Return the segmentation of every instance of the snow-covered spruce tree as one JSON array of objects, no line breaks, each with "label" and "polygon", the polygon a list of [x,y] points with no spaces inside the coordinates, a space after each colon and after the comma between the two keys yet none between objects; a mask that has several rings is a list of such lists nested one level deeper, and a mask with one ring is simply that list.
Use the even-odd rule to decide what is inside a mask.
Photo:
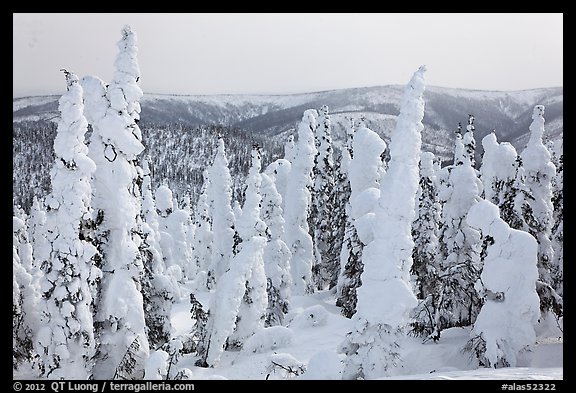
[{"label": "snow-covered spruce tree", "polygon": [[298,127],[298,141],[296,145],[296,154],[291,166],[290,176],[287,183],[285,206],[284,210],[286,223],[284,239],[292,254],[290,270],[292,274],[294,287],[293,294],[302,295],[313,292],[312,273],[312,266],[314,258],[312,237],[310,236],[308,223],[311,195],[308,188],[311,184],[311,176],[314,165],[314,158],[317,152],[314,141],[314,132],[316,128],[316,110],[309,109],[304,112],[303,117]]},{"label": "snow-covered spruce tree", "polygon": [[471,165],[474,169],[476,162],[475,163],[476,144],[474,134],[475,127],[474,126],[474,121],[475,119],[473,115],[469,114],[468,124],[466,128],[467,132],[463,136],[463,143],[466,155],[467,155]]},{"label": "snow-covered spruce tree", "polygon": [[172,304],[179,295],[178,284],[172,280],[166,274],[166,269],[159,240],[160,234],[159,230],[158,217],[151,189],[151,177],[148,160],[142,159],[143,174],[142,193],[142,219],[141,224],[142,241],[140,247],[140,252],[143,258],[144,274],[142,281],[142,290],[145,320],[150,348],[157,349],[169,341],[172,328],[170,318]]},{"label": "snow-covered spruce tree", "polygon": [[[353,138],[355,127],[354,118],[347,118],[350,123],[346,130],[346,141],[341,151],[340,170],[342,174],[339,190],[344,203],[344,223],[342,244],[339,258],[340,262],[339,272],[336,284],[336,295],[337,293],[336,305],[340,307],[344,306],[347,295],[343,290],[344,285],[346,281],[345,273],[348,267],[347,266],[350,259],[350,266],[355,265],[360,258],[356,258],[356,253],[353,257],[350,251],[354,248],[352,243],[357,244],[356,250],[361,251],[361,243],[358,238],[351,216],[351,206],[350,204],[351,190],[349,178],[349,169],[353,154]],[[355,305],[356,301],[354,299],[354,306],[348,308],[355,310]]]},{"label": "snow-covered spruce tree", "polygon": [[[526,211],[530,207],[523,201],[527,201],[527,190],[520,179],[523,173],[520,166],[521,161],[518,156],[514,147],[509,142],[498,143],[495,133],[493,132],[484,137],[482,141],[484,152],[480,169],[480,178],[483,183],[484,198],[498,206],[500,211],[500,216],[512,229],[522,229],[524,225],[524,218],[523,210]],[[524,203],[524,207],[518,205]]]},{"label": "snow-covered spruce tree", "polygon": [[459,121],[457,128],[455,132],[455,143],[454,152],[453,165],[461,165],[465,162],[469,162],[469,157],[466,151],[463,140],[462,127],[461,123]]},{"label": "snow-covered spruce tree", "polygon": [[339,267],[339,254],[341,247],[341,239],[337,239],[336,234],[338,230],[336,223],[336,196],[335,192],[336,176],[333,153],[331,123],[328,106],[324,105],[319,110],[318,125],[316,129],[316,145],[318,152],[315,158],[313,191],[312,196],[312,212],[314,243],[317,254],[316,263],[313,267],[313,280],[317,290],[321,290],[328,287]]},{"label": "snow-covered spruce tree", "polygon": [[22,259],[28,258],[31,254],[31,248],[26,230],[26,222],[20,218],[13,216],[13,223],[13,340],[13,369],[17,371],[24,362],[34,367],[37,363],[39,359],[34,347],[34,338],[40,326],[38,305],[41,295],[37,282],[22,264]]},{"label": "snow-covered spruce tree", "polygon": [[[256,332],[264,327],[268,302],[267,289],[267,280],[264,269],[263,250],[266,245],[258,241],[262,247],[262,251],[254,247],[250,249],[254,255],[246,257],[253,260],[251,273],[245,284],[246,288],[239,308],[234,332],[228,337],[227,349],[233,348],[238,349],[242,348],[244,342]],[[239,251],[254,239],[267,238],[268,229],[265,223],[260,217],[262,198],[260,192],[262,177],[260,173],[261,167],[261,157],[260,148],[256,145],[252,147],[251,164],[246,182],[245,202],[242,208],[242,214],[237,220],[237,231],[242,241],[239,246]]]},{"label": "snow-covered spruce tree", "polygon": [[[206,283],[207,273],[212,254],[212,243],[213,239],[212,228],[212,222],[210,208],[208,204],[208,192],[210,179],[206,168],[203,172],[203,183],[200,195],[196,207],[194,215],[194,220],[196,228],[192,245],[192,267],[198,272],[198,276],[195,287],[199,289],[206,287]],[[190,272],[186,272],[187,276],[191,277]]]},{"label": "snow-covered spruce tree", "polygon": [[[399,355],[405,328],[409,321],[409,311],[418,304],[410,285],[410,273],[413,243],[411,235],[411,228],[415,213],[414,209],[419,177],[419,165],[421,145],[421,132],[423,128],[424,104],[423,98],[425,66],[421,66],[414,74],[406,87],[402,100],[397,125],[391,137],[389,166],[380,183],[380,197],[375,207],[374,239],[363,250],[364,271],[362,275],[362,286],[357,289],[358,298],[357,311],[353,318],[354,327],[352,332],[348,334],[341,348],[346,355],[344,362],[343,379],[372,379],[388,375],[401,361]],[[354,159],[361,153],[355,149]]]},{"label": "snow-covered spruce tree", "polygon": [[81,237],[80,230],[83,221],[88,220],[91,214],[91,190],[90,179],[95,169],[95,164],[87,155],[88,149],[84,142],[88,124],[83,114],[82,88],[76,75],[64,70],[68,90],[59,100],[60,119],[54,144],[55,163],[51,171],[51,192],[46,199],[47,210],[45,227],[51,250],[49,259],[42,262],[43,279],[41,283],[42,296],[40,321],[42,325],[36,337],[36,348],[42,359],[42,377],[54,379],[86,379],[91,377],[96,349],[94,333],[92,287],[100,280],[101,272],[94,264],[93,258],[97,251],[95,247]]},{"label": "snow-covered spruce tree", "polygon": [[285,203],[287,192],[287,186],[290,175],[292,165],[290,161],[284,158],[278,159],[269,164],[264,172],[266,174],[273,180],[276,188],[281,197],[282,202],[282,206],[283,212],[285,209]]},{"label": "snow-covered spruce tree", "polygon": [[189,277],[191,279],[198,277],[198,266],[192,263],[192,248],[194,241],[196,226],[194,222],[194,212],[191,204],[190,187],[189,185],[188,188],[183,198],[181,210],[185,212],[185,222],[183,223],[185,232],[185,242],[187,247],[188,263],[184,267],[184,273],[185,277]]},{"label": "snow-covered spruce tree", "polygon": [[348,176],[348,167],[351,160],[350,152],[347,145],[349,142],[351,151],[351,141],[347,140],[346,145],[340,150],[340,154],[336,158],[334,167],[335,177],[335,185],[332,191],[332,196],[334,204],[332,223],[333,242],[329,246],[329,251],[328,253],[335,262],[331,264],[328,270],[328,289],[336,289],[336,295],[340,294],[341,287],[338,286],[338,282],[343,266],[341,266],[341,256],[345,241],[348,218],[347,211],[349,203],[351,191]]},{"label": "snow-covered spruce tree", "polygon": [[[20,262],[26,271],[34,276],[36,271],[36,266],[39,261],[35,261],[33,253],[33,239],[31,235],[31,230],[30,226],[31,222],[31,217],[22,209],[20,205],[13,205],[13,217],[20,219],[23,223],[22,229],[18,231],[18,237],[19,241],[17,251],[19,255]],[[48,256],[50,251],[48,250]]]},{"label": "snow-covered spruce tree", "polygon": [[[359,238],[351,216],[348,214],[345,226],[345,235],[340,256],[341,265],[341,269],[338,282],[339,290],[337,287],[337,296],[336,305],[342,308],[341,314],[350,319],[356,311],[357,298],[356,291],[361,284],[361,274],[363,270],[362,255],[363,245]],[[348,212],[352,209],[348,206]]]},{"label": "snow-covered spruce tree", "polygon": [[362,251],[364,246],[373,240],[372,224],[375,218],[374,209],[380,195],[380,178],[383,172],[381,157],[386,148],[386,143],[374,132],[361,123],[358,129],[354,132],[353,143],[353,156],[348,166],[348,174],[351,192],[350,199],[349,220],[354,228],[348,226],[344,243],[345,251],[343,251],[341,263],[344,269],[340,277],[341,289],[337,304],[342,307],[342,314],[349,318],[356,312],[357,290],[362,284],[361,276],[363,271]]},{"label": "snow-covered spruce tree", "polygon": [[30,211],[28,234],[32,247],[32,270],[29,272],[34,276],[40,274],[40,269],[39,262],[49,259],[51,248],[49,243],[46,238],[46,212],[43,201],[34,196],[32,205]]},{"label": "snow-covered spruce tree", "polygon": [[291,255],[289,250],[282,238],[284,234],[284,222],[281,196],[277,190],[273,179],[263,172],[261,188],[262,202],[261,216],[268,228],[268,242],[265,247],[263,253],[265,273],[267,280],[268,305],[266,313],[265,326],[268,327],[283,324],[285,314],[288,312],[291,293],[292,279],[290,272],[290,259]]},{"label": "snow-covered spruce tree", "polygon": [[168,217],[174,212],[173,195],[169,187],[162,183],[156,190],[154,194],[157,216],[159,232],[159,240],[166,267],[176,266],[180,267],[174,254],[175,250],[175,246],[171,231],[168,227]]},{"label": "snow-covered spruce tree", "polygon": [[289,134],[286,143],[284,147],[284,158],[290,162],[291,163],[293,163],[296,158],[297,152],[297,146],[294,140],[294,134]]},{"label": "snow-covered spruce tree", "polygon": [[89,156],[97,164],[93,179],[94,192],[93,205],[96,210],[96,241],[102,256],[102,284],[95,317],[96,334],[99,345],[94,373],[95,379],[133,379],[142,378],[146,359],[149,352],[141,290],[141,281],[144,271],[142,256],[139,249],[141,241],[138,222],[141,211],[140,188],[142,179],[141,168],[137,165],[138,157],[144,148],[141,141],[141,132],[136,122],[140,99],[143,94],[137,83],[140,77],[137,59],[136,34],[126,25],[122,30],[122,37],[118,44],[119,52],[116,59],[114,76],[107,88],[99,78],[87,76],[81,81],[84,89],[85,114],[93,128],[89,148]]},{"label": "snow-covered spruce tree", "polygon": [[[204,310],[202,304],[198,301],[193,293],[190,293],[189,299],[191,307],[190,312],[193,321],[193,326],[185,341],[181,353],[193,353],[201,359],[206,359],[209,342],[207,338],[207,326],[210,313]],[[206,366],[202,360],[198,365],[200,366]]]},{"label": "snow-covered spruce tree", "polygon": [[382,159],[387,146],[377,133],[371,130],[365,126],[364,122],[361,122],[355,132],[353,142],[353,150],[354,154],[349,166],[349,176],[351,191],[351,215],[353,219],[360,239],[365,246],[373,240],[374,236],[370,223],[373,221],[375,216],[374,211],[380,197],[381,179],[385,173],[385,164]]},{"label": "snow-covered spruce tree", "polygon": [[[174,247],[173,252],[173,256],[177,263],[167,270],[175,279],[177,276],[177,281],[183,283],[187,278],[185,273],[187,266],[189,271],[193,268],[190,264],[192,260],[191,247],[188,242],[188,232],[194,230],[191,218],[185,209],[180,209],[176,200],[174,201],[175,211],[169,216],[167,221],[169,230],[172,235],[173,243]],[[196,273],[193,273],[191,277],[192,279],[196,278]]]},{"label": "snow-covered spruce tree", "polygon": [[534,327],[539,317],[539,299],[536,290],[536,282],[538,278],[537,259],[537,243],[533,237],[526,232],[510,228],[499,216],[498,207],[490,202],[482,200],[471,207],[467,217],[467,222],[482,232],[483,236],[490,236],[492,242],[487,248],[481,277],[486,296],[486,300],[474,324],[471,334],[471,339],[467,346],[474,351],[481,365],[488,367],[516,367],[519,353],[537,341]]},{"label": "snow-covered spruce tree", "polygon": [[251,155],[251,164],[246,181],[245,200],[244,204],[241,210],[241,214],[236,216],[236,228],[242,241],[249,240],[254,236],[266,236],[267,228],[266,224],[260,217],[262,197],[260,191],[262,181],[261,170],[261,154],[259,145],[253,145]]},{"label": "snow-covered spruce tree", "polygon": [[442,186],[439,190],[439,198],[443,205],[440,236],[441,269],[440,273],[441,283],[441,292],[435,320],[435,329],[438,333],[435,337],[439,339],[439,334],[444,329],[455,326],[467,326],[473,324],[481,306],[481,300],[475,288],[481,269],[481,260],[480,256],[482,245],[480,234],[476,229],[470,227],[466,221],[466,216],[471,206],[479,199],[482,192],[482,183],[478,178],[475,170],[472,166],[469,155],[464,146],[462,137],[457,132],[455,146],[454,165],[443,168],[439,175],[443,177]]},{"label": "snow-covered spruce tree", "polygon": [[439,336],[439,332],[435,331],[436,325],[434,321],[438,307],[441,283],[439,278],[440,266],[439,238],[438,240],[441,212],[441,205],[438,198],[436,175],[434,167],[434,154],[429,152],[422,152],[420,158],[420,179],[416,202],[416,218],[412,225],[412,236],[415,244],[412,253],[413,263],[411,269],[411,273],[415,282],[415,293],[419,303],[413,313],[412,331],[414,334],[435,338]]},{"label": "snow-covered spruce tree", "polygon": [[[174,201],[173,192],[165,185],[161,185],[156,192],[156,203],[159,216],[159,223],[161,238],[161,244],[166,255],[167,267],[176,266],[183,273],[192,260],[191,252],[187,242],[187,230],[191,225],[191,221],[187,212],[183,209],[179,209],[177,205]],[[192,271],[192,278],[194,278],[196,272]]]},{"label": "snow-covered spruce tree", "polygon": [[551,240],[554,253],[554,257],[551,266],[552,286],[561,297],[563,293],[563,138],[551,144],[549,149],[552,153],[552,161],[556,168],[556,173],[551,183],[553,191],[552,201],[554,210],[553,213],[553,220]]},{"label": "snow-covered spruce tree", "polygon": [[213,289],[218,279],[228,270],[233,252],[235,229],[235,218],[231,208],[232,188],[232,182],[225,150],[224,140],[219,136],[217,151],[212,165],[209,169],[210,187],[209,186],[210,194],[207,199],[212,202],[211,210],[212,222],[212,255],[209,270],[207,274],[207,285],[209,289]]},{"label": "snow-covered spruce tree", "polygon": [[[253,273],[253,266],[263,266],[263,250],[267,240],[262,237],[254,237],[245,243],[239,253],[232,258],[229,270],[224,273],[218,280],[215,291],[210,300],[208,321],[206,325],[206,332],[205,341],[201,344],[206,350],[203,356],[198,360],[197,365],[205,367],[218,365],[228,339],[235,329],[238,313],[243,297],[246,292],[246,282],[250,280]],[[266,304],[265,291],[263,302],[259,299],[254,299],[256,304],[260,304],[265,312]]]},{"label": "snow-covered spruce tree", "polygon": [[[526,230],[538,241],[538,259],[539,281],[538,290],[540,298],[543,313],[554,308],[549,287],[552,283],[551,265],[554,255],[551,239],[553,220],[552,186],[551,182],[556,172],[556,168],[552,162],[550,153],[543,143],[542,139],[545,131],[544,126],[544,105],[536,105],[533,111],[530,138],[525,149],[521,153],[526,185],[530,191],[533,198],[528,200],[534,220],[526,220],[527,226]],[[558,310],[553,311],[558,314]]]}]

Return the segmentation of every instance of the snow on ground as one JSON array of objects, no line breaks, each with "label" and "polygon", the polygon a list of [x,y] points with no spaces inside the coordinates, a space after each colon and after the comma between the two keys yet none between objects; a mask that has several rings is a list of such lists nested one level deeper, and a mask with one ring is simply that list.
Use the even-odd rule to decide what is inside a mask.
[{"label": "snow on ground", "polygon": [[482,368],[474,370],[470,370],[464,371],[460,370],[456,371],[440,371],[427,374],[417,374],[405,376],[382,378],[382,380],[396,380],[400,379],[405,380],[479,380],[559,380],[563,379],[563,367],[539,368],[516,367],[514,368],[502,368],[498,369]]},{"label": "snow on ground", "polygon": [[[290,311],[286,318],[286,326],[293,334],[290,347],[281,342],[274,348],[267,351],[260,347],[256,353],[242,351],[224,352],[219,368],[203,368],[194,366],[194,359],[188,355],[183,357],[177,367],[190,369],[194,380],[215,379],[250,379],[254,380],[275,379],[339,379],[337,359],[342,359],[343,355],[335,353],[337,348],[352,327],[352,321],[340,315],[334,296],[328,290],[310,295],[293,297]],[[430,341],[423,343],[421,338],[409,337],[404,344],[402,369],[396,371],[396,375],[382,380],[563,380],[563,334],[552,317],[537,326],[537,344],[532,350],[520,357],[518,367],[495,369],[478,368],[475,360],[462,350],[469,337],[470,328],[453,328],[443,331],[441,338],[437,343]],[[189,312],[188,289],[183,287],[183,298],[172,308],[172,323],[175,335],[184,334],[190,330],[192,323]],[[298,377],[276,366],[272,362],[298,370],[298,365],[308,366],[310,370]],[[36,379],[32,370],[21,370],[13,379]],[[210,293],[198,292],[195,297],[206,307],[209,303]]]},{"label": "snow on ground", "polygon": [[[225,351],[218,368],[202,368],[194,366],[194,358],[188,355],[182,358],[177,367],[187,367],[192,371],[193,379],[251,379],[255,380],[274,379],[340,379],[339,360],[344,356],[336,351],[352,327],[352,321],[342,316],[335,304],[335,296],[327,290],[308,295],[293,297],[285,325],[292,334],[283,329],[278,329],[280,339],[272,344],[269,335],[264,335],[257,351]],[[441,339],[436,343],[430,341],[423,343],[421,338],[408,337],[402,350],[403,366],[395,371],[394,376],[382,379],[455,379],[550,380],[563,379],[563,336],[554,319],[545,321],[537,327],[538,340],[536,346],[519,358],[518,367],[513,368],[493,369],[478,368],[477,362],[470,354],[462,350],[469,338],[470,328],[453,328],[442,332]],[[173,308],[172,321],[176,334],[186,333],[193,325],[189,315],[188,294]],[[200,292],[195,296],[206,307],[209,303],[210,293]],[[301,374],[297,376],[288,372],[279,365],[289,368]],[[308,371],[302,374],[308,366]]]}]

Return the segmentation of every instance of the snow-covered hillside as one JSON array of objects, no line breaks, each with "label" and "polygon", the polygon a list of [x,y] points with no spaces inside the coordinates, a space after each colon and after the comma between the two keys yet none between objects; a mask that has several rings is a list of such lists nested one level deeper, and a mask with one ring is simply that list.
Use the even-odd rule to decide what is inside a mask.
[{"label": "snow-covered hillside", "polygon": [[[365,115],[368,126],[385,138],[391,131],[387,118],[381,115],[388,115],[394,118],[398,115],[402,86],[389,85],[383,86],[345,89],[290,95],[170,95],[146,93],[142,100],[141,127],[152,125],[159,126],[175,122],[191,125],[211,124],[234,126],[252,132],[275,135],[293,129],[303,110],[328,105],[332,114],[340,117]],[[465,122],[469,113],[475,114],[479,140],[494,129],[501,140],[513,142],[527,131],[530,120],[527,110],[537,104],[547,105],[548,134],[556,138],[563,131],[563,88],[547,88],[506,92],[429,87],[424,94],[426,113],[423,121],[425,128],[423,132],[424,144],[446,144],[453,141],[453,132],[459,122]],[[57,118],[57,96],[13,98],[13,121]],[[334,132],[336,139],[344,139],[344,128],[336,126]]]},{"label": "snow-covered hillside", "polygon": [[[140,124],[154,171],[153,182],[155,186],[160,178],[168,177],[169,185],[178,197],[190,188],[193,201],[197,198],[207,157],[212,156],[216,133],[224,133],[232,139],[249,140],[248,145],[255,142],[263,146],[264,161],[281,156],[282,148],[289,134],[295,134],[295,127],[305,109],[329,105],[335,147],[342,147],[350,118],[365,117],[365,123],[388,143],[397,118],[402,86],[381,86],[289,95],[222,95],[200,96],[144,94],[141,104],[142,108]],[[536,104],[546,104],[546,136],[552,139],[563,138],[563,88],[550,88],[511,92],[500,92],[429,87],[424,93],[426,105],[422,135],[422,148],[447,162],[451,162],[455,131],[459,122],[465,123],[469,113],[475,114],[476,124],[475,136],[478,147],[483,136],[494,130],[500,141],[509,141],[519,150],[524,148],[528,139],[531,109]],[[30,194],[45,195],[48,191],[48,170],[52,159],[51,148],[56,128],[45,121],[54,122],[59,120],[57,104],[58,96],[13,98],[14,147],[13,152],[13,165],[24,170],[14,175],[13,184],[16,201],[26,208],[32,203]],[[249,149],[230,144],[231,160],[243,161],[249,154]],[[212,125],[213,132],[198,131],[198,125]],[[237,184],[241,184],[248,167],[241,169]],[[477,151],[477,162],[482,152],[481,146]],[[173,145],[167,148],[166,143]]]},{"label": "snow-covered hillside", "polygon": [[[262,345],[250,350],[224,352],[219,368],[195,367],[192,360],[183,359],[179,365],[191,369],[194,379],[253,379],[257,380],[294,379],[341,379],[339,361],[344,357],[335,350],[352,328],[352,321],[341,315],[339,307],[335,306],[335,295],[329,291],[323,291],[307,296],[292,296],[292,310],[286,317],[286,325],[290,338],[282,342],[275,336],[276,342],[260,337]],[[422,338],[410,337],[403,351],[404,366],[395,375],[384,379],[425,379],[430,380],[455,379],[555,380],[563,378],[563,333],[557,328],[555,320],[547,320],[539,325],[537,344],[524,354],[517,367],[500,369],[480,368],[470,352],[463,350],[470,335],[470,328],[452,328],[445,331],[440,341],[436,343],[430,340],[424,343]],[[173,306],[172,323],[175,335],[188,333],[194,323],[190,317],[190,305],[187,300]],[[196,297],[208,306],[210,295],[207,291]],[[288,372],[278,365],[292,368],[297,374]],[[298,365],[305,366],[299,371]]]},{"label": "snow-covered hillside", "polygon": [[[192,370],[192,379],[199,380],[209,379],[292,380],[334,380],[341,379],[339,361],[344,357],[335,350],[352,327],[352,321],[341,315],[339,307],[335,306],[335,295],[329,291],[323,291],[307,296],[293,296],[292,301],[292,311],[286,316],[284,340],[279,339],[281,335],[271,338],[259,337],[260,345],[234,352],[225,350],[219,368],[206,368],[194,366],[194,357],[184,357],[178,365]],[[523,355],[517,367],[500,369],[480,368],[471,354],[463,350],[470,335],[470,328],[452,328],[443,332],[442,340],[436,343],[431,341],[424,342],[421,338],[409,337],[403,353],[405,366],[396,375],[380,379],[385,380],[516,380],[563,380],[563,334],[552,318],[538,325],[537,344]],[[188,334],[194,323],[190,316],[190,304],[188,300],[189,285],[184,285],[181,300],[173,306],[171,315],[172,335]],[[208,291],[196,294],[197,299],[207,306],[211,295]],[[21,374],[15,374],[13,379],[26,379],[34,377],[23,370]],[[281,366],[294,370],[289,372]]]}]

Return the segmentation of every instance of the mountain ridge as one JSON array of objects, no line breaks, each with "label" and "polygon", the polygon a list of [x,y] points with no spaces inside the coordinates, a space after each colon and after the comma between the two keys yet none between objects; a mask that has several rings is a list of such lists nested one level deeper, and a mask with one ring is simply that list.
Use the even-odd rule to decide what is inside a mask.
[{"label": "mountain ridge", "polygon": [[[339,88],[322,90],[291,93],[220,93],[208,94],[176,93],[163,93],[151,91],[143,93],[144,95],[161,96],[192,97],[210,97],[219,96],[223,97],[232,96],[265,96],[269,97],[278,96],[289,96],[322,93],[327,93],[342,90],[367,89],[389,87],[404,87],[404,85],[398,84],[388,84],[386,85],[358,86],[357,87]],[[427,85],[426,90],[435,89],[463,91],[478,92],[507,93],[511,93],[524,92],[538,90],[563,89],[563,86],[552,86],[513,90],[489,90],[469,88],[462,88],[446,87],[434,85]],[[61,97],[57,92],[52,94],[38,94],[13,97],[13,100],[17,100],[38,97]]]},{"label": "mountain ridge", "polygon": [[[365,118],[366,125],[377,133],[388,143],[395,127],[404,87],[400,85],[382,86],[333,90],[292,95],[205,95],[201,96],[158,94],[144,94],[141,103],[141,118],[140,125],[151,166],[158,169],[153,181],[155,186],[166,179],[176,195],[181,195],[192,186],[191,196],[196,198],[202,179],[202,170],[212,156],[216,134],[223,132],[229,134],[227,149],[237,168],[236,184],[241,187],[244,168],[242,162],[248,160],[251,143],[259,143],[265,151],[267,160],[283,157],[282,148],[289,134],[296,134],[295,130],[304,110],[329,105],[334,144],[337,150],[343,145],[351,119]],[[520,152],[526,147],[534,104],[545,105],[546,131],[545,138],[555,140],[563,137],[563,87],[531,89],[512,92],[501,92],[434,87],[429,86],[424,93],[425,109],[422,137],[422,149],[433,153],[446,164],[452,162],[455,132],[460,122],[465,129],[469,113],[475,116],[476,161],[480,162],[483,150],[480,140],[494,129],[500,142],[509,142]],[[13,98],[13,165],[23,173],[13,178],[16,199],[29,207],[32,195],[46,195],[49,185],[49,170],[53,162],[52,147],[58,117],[58,95]],[[215,126],[214,131],[202,131],[203,126]]]},{"label": "mountain ridge", "polygon": [[[229,94],[195,95],[157,93],[145,93],[141,101],[142,110],[141,121],[143,126],[157,126],[177,122],[193,126],[211,124],[231,126],[246,129],[247,131],[274,135],[283,133],[295,127],[305,109],[328,105],[335,117],[353,117],[365,112],[367,123],[385,138],[391,131],[388,124],[382,123],[381,115],[398,115],[403,85],[383,85],[378,86],[328,90],[304,93],[282,94]],[[465,123],[470,112],[476,116],[476,127],[482,137],[494,129],[501,139],[515,144],[515,139],[521,137],[524,130],[528,132],[529,115],[535,104],[547,105],[546,120],[554,126],[547,132],[553,139],[563,132],[563,87],[538,88],[513,91],[476,90],[428,86],[424,94],[426,109],[424,121],[425,129],[424,134],[434,131],[447,141],[453,140],[453,133],[459,122]],[[13,122],[41,119],[58,120],[58,95],[13,98]],[[335,134],[343,137],[344,129],[338,129]],[[335,123],[343,123],[340,118]]]}]

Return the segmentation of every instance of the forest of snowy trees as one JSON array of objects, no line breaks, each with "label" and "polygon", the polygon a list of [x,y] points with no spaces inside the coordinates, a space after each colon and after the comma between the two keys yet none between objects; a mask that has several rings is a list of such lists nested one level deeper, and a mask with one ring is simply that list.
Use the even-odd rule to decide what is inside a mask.
[{"label": "forest of snowy trees", "polygon": [[[352,329],[334,351],[341,355],[341,379],[373,379],[389,375],[402,363],[401,350],[408,335],[441,342],[443,331],[453,327],[471,327],[467,350],[483,367],[516,367],[518,356],[536,342],[535,324],[545,317],[561,321],[563,310],[563,145],[544,141],[545,107],[534,106],[528,144],[521,152],[492,133],[483,138],[481,159],[478,163],[473,114],[465,126],[455,125],[454,163],[442,166],[432,153],[421,150],[424,111],[425,67],[420,67],[406,85],[397,122],[389,144],[366,125],[361,115],[351,120],[343,148],[333,146],[329,106],[304,110],[295,137],[287,139],[282,158],[274,158],[255,142],[245,146],[247,161],[231,163],[224,135],[220,135],[204,168],[191,168],[188,180],[201,179],[201,192],[178,200],[162,178],[152,185],[153,168],[139,124],[141,96],[136,34],[128,25],[122,29],[112,80],[108,84],[95,76],[80,77],[63,69],[66,91],[60,100],[48,196],[28,195],[31,205],[27,211],[15,203],[13,209],[13,373],[43,379],[194,379],[190,365],[217,368],[226,352],[248,351],[255,353],[293,340],[286,323],[294,297],[329,291],[342,315],[351,320]],[[175,336],[170,317],[173,304],[189,300],[190,330]],[[241,165],[248,169],[244,184],[237,185],[231,173]],[[296,370],[306,366],[295,362],[283,366]],[[320,312],[308,316],[315,321],[323,318]]]}]

